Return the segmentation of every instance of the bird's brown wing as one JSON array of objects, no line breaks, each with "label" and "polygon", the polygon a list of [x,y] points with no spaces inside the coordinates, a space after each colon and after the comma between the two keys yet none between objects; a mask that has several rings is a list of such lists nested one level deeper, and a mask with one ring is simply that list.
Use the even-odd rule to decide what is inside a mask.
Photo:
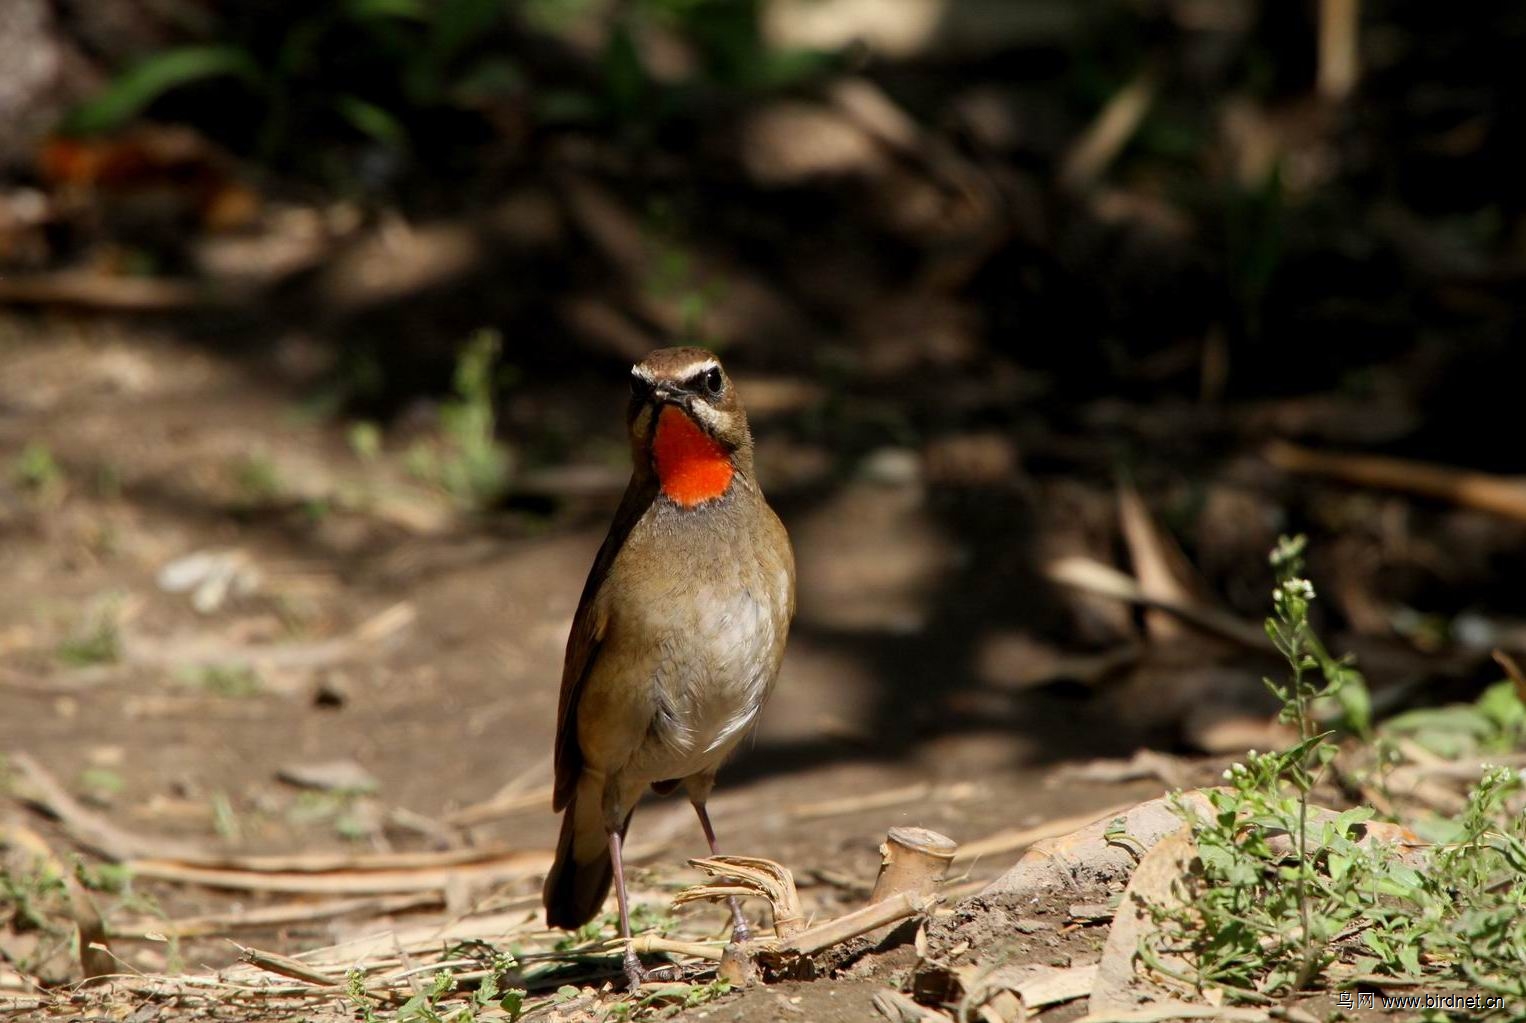
[{"label": "bird's brown wing", "polygon": [[620,503],[608,534],[596,557],[585,585],[569,636],[560,691],[554,758],[555,775],[553,809],[560,812],[572,798],[582,766],[582,752],[578,743],[577,706],[583,685],[599,655],[607,620],[599,594],[615,559],[630,533],[655,498],[657,489],[655,481],[633,477]]}]

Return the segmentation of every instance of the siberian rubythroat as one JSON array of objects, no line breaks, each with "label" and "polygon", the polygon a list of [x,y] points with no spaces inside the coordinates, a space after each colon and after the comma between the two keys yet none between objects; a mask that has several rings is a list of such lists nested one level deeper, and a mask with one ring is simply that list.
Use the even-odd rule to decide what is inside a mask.
[{"label": "siberian rubythroat", "polygon": [[[613,881],[618,897],[622,937],[631,937],[621,851],[634,807],[647,786],[666,794],[682,784],[694,806],[712,854],[719,852],[705,806],[720,765],[754,727],[778,673],[795,604],[794,559],[788,536],[754,479],[752,435],[733,383],[712,353],[694,347],[656,350],[632,369],[627,421],[634,463],[631,479],[588,578],[569,636],[561,685],[555,753],[554,809],[564,813],[557,853],[543,892],[548,925],[575,929],[598,913]],[[625,971],[633,988],[647,975],[627,941]],[[733,899],[734,937],[746,940],[747,922]]]}]

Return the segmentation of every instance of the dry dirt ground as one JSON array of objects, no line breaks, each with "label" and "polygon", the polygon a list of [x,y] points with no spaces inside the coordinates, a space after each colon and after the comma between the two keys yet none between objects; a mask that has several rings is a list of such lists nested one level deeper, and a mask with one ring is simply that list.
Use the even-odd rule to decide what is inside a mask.
[{"label": "dry dirt ground", "polygon": [[[391,434],[376,457],[361,457],[342,423],[312,413],[256,366],[155,335],[84,322],[0,320],[0,720],[0,754],[27,754],[119,827],[232,852],[416,849],[499,842],[531,850],[551,847],[557,819],[541,804],[470,825],[446,825],[453,812],[488,800],[509,782],[528,793],[546,785],[562,645],[585,575],[616,493],[602,484],[544,514],[463,515],[411,478]],[[987,692],[969,678],[968,656],[915,644],[943,578],[961,567],[962,545],[927,526],[921,482],[889,461],[824,501],[793,501],[787,487],[775,488],[802,567],[799,621],[780,684],[755,744],[726,771],[712,809],[725,848],[780,860],[796,873],[808,912],[826,912],[862,897],[887,826],[922,824],[962,841],[1158,794],[1159,782],[1055,787],[1045,781],[1060,759],[1128,753],[1136,738],[1066,689]],[[768,989],[690,1011],[716,1019],[866,1019],[875,981],[851,978]],[[632,839],[648,849],[638,887],[659,909],[703,844],[683,801],[666,799],[638,812]],[[220,940],[114,942],[124,970],[222,968],[238,951]],[[342,920],[239,934],[239,941],[289,953],[378,929],[388,921]],[[262,898],[145,881],[137,886],[169,917],[262,904]],[[304,790],[277,778],[283,768],[352,760],[376,781],[367,795]],[[221,564],[228,593],[169,591],[166,565],[208,582],[181,559],[199,552],[235,552]],[[588,450],[619,450],[619,404],[597,402]],[[1012,863],[1015,851],[960,867],[971,887]],[[532,915],[534,877],[489,894]],[[26,819],[60,851],[72,848],[56,827],[33,814]],[[619,484],[608,458],[590,474]]]}]

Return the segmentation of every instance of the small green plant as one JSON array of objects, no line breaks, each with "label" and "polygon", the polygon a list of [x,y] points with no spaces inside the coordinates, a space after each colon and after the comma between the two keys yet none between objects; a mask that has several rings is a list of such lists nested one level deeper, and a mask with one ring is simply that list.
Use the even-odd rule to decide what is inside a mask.
[{"label": "small green plant", "polygon": [[259,695],[263,690],[263,683],[258,671],[249,665],[238,663],[223,663],[192,666],[182,669],[179,677],[188,684],[202,689],[211,694],[228,698],[247,698]]},{"label": "small green plant", "polygon": [[456,975],[449,969],[440,970],[431,977],[426,988],[413,995],[393,1012],[384,1015],[378,1012],[375,1001],[365,988],[365,976],[358,968],[346,973],[345,999],[353,1006],[360,1023],[475,1023],[485,1011],[487,1018],[515,1023],[523,1014],[525,993],[522,989],[502,987],[502,977],[515,964],[511,957],[494,956],[492,968],[473,991],[464,992]]},{"label": "small green plant", "polygon": [[367,420],[361,420],[351,424],[347,431],[347,440],[352,451],[362,462],[374,462],[380,457],[383,447],[383,437],[381,429],[377,423]]},{"label": "small green plant", "polygon": [[405,457],[405,465],[414,476],[447,492],[464,508],[485,508],[501,497],[508,484],[510,461],[506,451],[497,441],[493,396],[502,376],[498,360],[502,341],[494,331],[479,331],[460,352],[454,375],[454,397],[441,405],[439,419],[442,436],[437,443],[421,442],[413,446]]},{"label": "small green plant", "polygon": [[471,997],[475,1009],[485,1009],[495,1006],[507,1014],[510,1023],[518,1020],[523,1012],[526,993],[523,989],[504,986],[504,978],[519,965],[515,956],[493,949],[489,958],[487,975],[482,979]]},{"label": "small green plant", "polygon": [[128,897],[132,896],[131,884],[133,877],[132,868],[127,864],[101,863],[90,863],[80,858],[75,864],[75,876],[87,890],[113,895]]},{"label": "small green plant", "polygon": [[[495,46],[510,21],[502,0],[316,0],[251,17],[230,8],[226,14],[212,13],[202,40],[153,52],[123,69],[97,94],[73,111],[62,126],[67,133],[86,135],[116,131],[173,94],[181,116],[240,153],[350,186],[379,185],[385,167],[434,152],[415,144],[416,134],[438,135],[441,120],[449,121],[461,138],[481,132],[484,104],[522,88],[518,67]],[[310,139],[332,140],[315,150]]]},{"label": "small green plant", "polygon": [[[1206,819],[1184,801],[1177,808],[1191,824],[1201,870],[1182,880],[1181,899],[1149,908],[1157,930],[1140,942],[1139,957],[1157,971],[1204,990],[1217,989],[1230,1000],[1261,1004],[1326,984],[1330,965],[1341,958],[1356,977],[1377,975],[1504,996],[1497,1014],[1517,1019],[1526,1008],[1526,822],[1520,811],[1521,774],[1501,768],[1487,771],[1423,869],[1383,843],[1359,841],[1373,809],[1359,806],[1337,814],[1314,809],[1309,799],[1338,753],[1332,732],[1317,730],[1315,705],[1328,700],[1343,707],[1354,728],[1368,729],[1364,684],[1349,661],[1331,658],[1311,628],[1309,616],[1315,590],[1301,575],[1304,541],[1283,540],[1271,558],[1278,579],[1267,633],[1290,667],[1287,681],[1266,683],[1283,703],[1282,719],[1298,727],[1298,739],[1289,750],[1250,754],[1225,772],[1225,787],[1204,791],[1213,811]],[[1495,687],[1480,701],[1496,734],[1512,734],[1526,715],[1518,694]],[[1187,963],[1186,973],[1170,964],[1167,952]]]},{"label": "small green plant", "polygon": [[[608,934],[618,934],[619,918],[617,912],[611,911],[593,919],[558,940],[555,947],[559,951],[567,951],[597,942]],[[677,926],[678,919],[664,909],[647,903],[637,903],[630,908],[630,922],[632,934],[637,935],[650,932],[666,934]]]},{"label": "small green plant", "polygon": [[407,1000],[398,1010],[395,1017],[397,1023],[443,1023],[443,1017],[438,1004],[447,996],[456,990],[457,982],[451,970],[441,970],[431,978],[428,988]]},{"label": "small green plant", "polygon": [[[1365,692],[1365,685],[1349,660],[1337,660],[1328,654],[1309,623],[1309,611],[1315,596],[1313,585],[1303,577],[1305,537],[1282,538],[1270,558],[1278,583],[1273,592],[1274,613],[1264,624],[1270,640],[1289,665],[1291,676],[1285,684],[1266,678],[1265,685],[1283,704],[1279,720],[1296,725],[1300,742],[1275,765],[1281,781],[1296,791],[1297,812],[1296,831],[1298,869],[1295,884],[1302,948],[1290,987],[1299,991],[1324,967],[1323,948],[1330,935],[1320,933],[1310,906],[1314,899],[1308,823],[1310,794],[1338,752],[1329,732],[1315,733],[1313,711],[1316,700],[1343,700],[1348,707],[1367,706],[1365,698],[1359,705],[1349,699],[1348,688]],[[1363,732],[1371,726],[1366,712],[1359,710],[1357,724]]]},{"label": "small green plant", "polygon": [[58,492],[64,482],[64,474],[48,447],[39,441],[34,441],[27,444],[16,458],[13,465],[12,476],[18,486],[34,494],[41,495]]},{"label": "small green plant", "polygon": [[284,487],[276,464],[267,456],[262,454],[248,454],[234,459],[231,468],[233,481],[238,493],[239,504],[252,508],[274,503],[283,495]]},{"label": "small green plant", "polygon": [[50,931],[53,927],[52,919],[67,894],[64,879],[47,863],[40,861],[30,870],[17,872],[0,863],[0,919],[16,930],[35,930]]},{"label": "small green plant", "polygon": [[663,1015],[704,1005],[728,993],[732,986],[725,981],[717,979],[703,984],[676,983],[666,984],[610,1006],[606,1019],[623,1021],[636,1018],[648,1010],[661,1008]]},{"label": "small green plant", "polygon": [[99,804],[109,804],[125,789],[125,782],[118,772],[108,767],[94,766],[81,771],[77,785],[88,800]]},{"label": "small green plant", "polygon": [[374,1001],[370,994],[365,990],[365,972],[356,966],[346,971],[345,978],[345,998],[353,1007],[361,1023],[379,1023]]},{"label": "small green plant", "polygon": [[[1200,989],[1213,986],[1252,1001],[1305,989],[1330,963],[1329,941],[1362,909],[1362,900],[1350,900],[1328,872],[1332,854],[1346,862],[1360,855],[1352,831],[1374,814],[1361,807],[1324,824],[1311,846],[1310,797],[1338,752],[1330,731],[1316,731],[1315,702],[1339,701],[1357,729],[1367,729],[1365,685],[1349,660],[1331,658],[1309,623],[1315,588],[1302,574],[1306,540],[1282,538],[1269,558],[1278,583],[1273,592],[1273,614],[1264,623],[1268,636],[1289,667],[1286,681],[1265,680],[1266,687],[1283,703],[1279,719],[1296,727],[1299,740],[1288,750],[1261,754],[1254,752],[1224,773],[1227,786],[1205,792],[1214,810],[1211,821],[1195,823],[1195,836],[1203,869],[1203,886],[1186,912],[1163,911],[1158,921],[1197,971],[1191,981]],[[1292,837],[1292,855],[1280,856],[1271,839],[1280,833]],[[1193,821],[1197,817],[1182,803],[1181,812]],[[1159,964],[1153,950],[1141,952]]]},{"label": "small green plant", "polygon": [[703,321],[723,295],[723,284],[713,280],[706,282],[685,239],[681,220],[669,204],[652,203],[644,228],[646,246],[651,257],[649,268],[642,283],[644,290],[656,300],[673,306],[679,319],[678,336],[693,343],[709,343],[702,336]]},{"label": "small green plant", "polygon": [[55,656],[66,665],[79,668],[116,663],[121,659],[122,647],[119,622],[120,602],[114,598],[95,602],[85,613],[70,635],[55,647]]},{"label": "small green plant", "polygon": [[214,829],[219,836],[230,842],[237,842],[242,837],[242,827],[238,814],[226,792],[220,790],[212,794],[211,803]]},{"label": "small green plant", "polygon": [[359,842],[371,837],[375,828],[366,812],[365,800],[368,793],[357,790],[303,791],[285,814],[292,825],[328,824],[338,836],[350,841]]},{"label": "small green plant", "polygon": [[1438,757],[1452,759],[1510,753],[1526,747],[1526,708],[1512,680],[1505,680],[1490,686],[1473,704],[1458,704],[1412,710],[1385,721],[1379,732],[1384,738],[1408,738]]}]

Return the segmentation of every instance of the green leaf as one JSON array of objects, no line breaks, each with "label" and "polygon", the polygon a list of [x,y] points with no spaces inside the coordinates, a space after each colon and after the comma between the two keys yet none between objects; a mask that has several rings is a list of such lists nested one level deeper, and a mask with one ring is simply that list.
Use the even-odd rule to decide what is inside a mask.
[{"label": "green leaf", "polygon": [[431,56],[437,65],[442,65],[462,50],[480,38],[502,19],[506,7],[501,0],[444,0],[433,20],[430,44]]},{"label": "green leaf", "polygon": [[624,24],[616,24],[611,31],[601,61],[601,69],[609,98],[615,112],[625,117],[636,116],[641,110],[647,87],[647,76],[632,34]]},{"label": "green leaf", "polygon": [[351,94],[336,97],[334,104],[336,112],[356,130],[388,148],[396,150],[406,150],[408,146],[407,131],[398,119],[385,109]]},{"label": "green leaf", "polygon": [[451,102],[460,106],[471,106],[495,99],[523,95],[526,91],[526,79],[518,64],[506,58],[486,58],[455,79],[448,97]]},{"label": "green leaf", "polygon": [[360,22],[374,21],[383,19],[424,21],[428,16],[427,8],[421,0],[349,0],[344,11],[350,18]]},{"label": "green leaf", "polygon": [[1353,732],[1361,738],[1369,738],[1372,733],[1372,705],[1369,691],[1360,674],[1353,672],[1341,678],[1335,689],[1334,696],[1342,711],[1343,723]]},{"label": "green leaf", "polygon": [[1335,833],[1345,837],[1352,827],[1372,819],[1376,814],[1376,810],[1368,806],[1357,806],[1340,813],[1334,822]]},{"label": "green leaf", "polygon": [[1526,723],[1526,707],[1517,691],[1515,683],[1511,679],[1491,685],[1479,698],[1476,704],[1479,710],[1503,730],[1517,729]]},{"label": "green leaf", "polygon": [[86,135],[114,130],[139,114],[163,95],[179,87],[212,78],[231,77],[244,81],[252,87],[260,86],[263,77],[260,69],[248,52],[238,47],[224,46],[190,46],[165,51],[147,58],[119,76],[100,94],[74,110],[65,121],[65,130]]}]

